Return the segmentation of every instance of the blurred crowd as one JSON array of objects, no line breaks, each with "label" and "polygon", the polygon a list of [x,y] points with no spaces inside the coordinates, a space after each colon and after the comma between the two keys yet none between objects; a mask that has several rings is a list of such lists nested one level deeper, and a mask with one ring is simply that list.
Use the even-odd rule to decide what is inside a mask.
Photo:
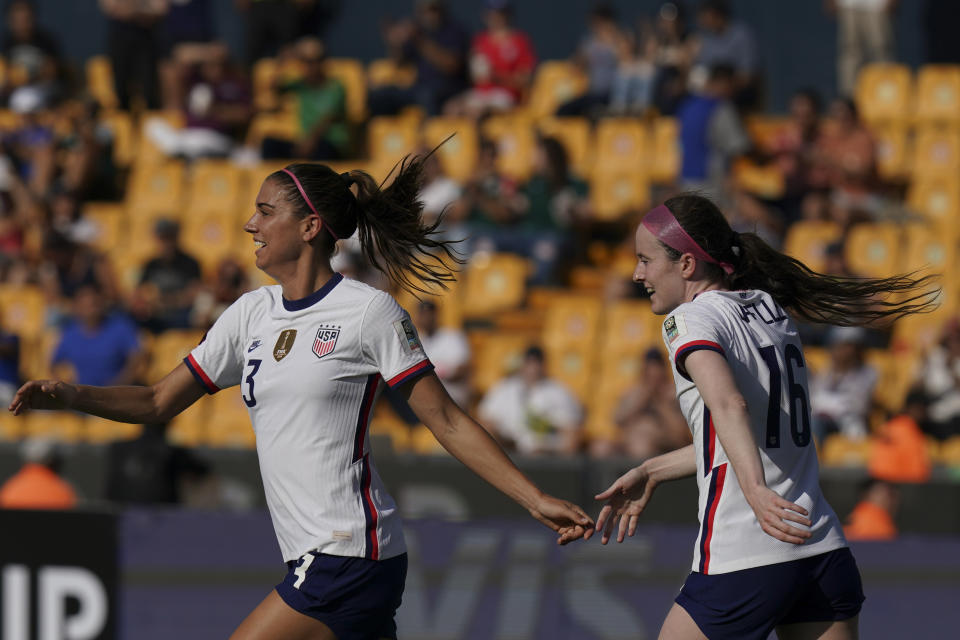
[{"label": "blurred crowd", "polygon": [[[756,231],[777,247],[789,246],[792,230],[832,224],[836,241],[824,244],[815,268],[836,276],[857,275],[844,239],[859,226],[910,219],[905,181],[882,171],[877,134],[861,118],[852,94],[860,67],[892,58],[891,2],[827,2],[839,25],[842,97],[827,104],[816,91],[798,88],[784,117],[764,114],[764,79],[755,35],[724,1],[664,2],[653,15],[624,15],[599,2],[564,65],[577,90],[554,96],[543,118],[598,128],[605,122],[671,125],[678,164],[666,179],[642,182],[643,196],[615,216],[601,214],[602,176],[586,176],[574,141],[539,129],[525,171],[510,170],[517,151],[490,131],[534,113],[537,76],[548,68],[505,0],[484,0],[484,29],[470,34],[442,0],[416,0],[409,16],[381,21],[386,56],[364,81],[361,105],[351,103],[355,87],[331,69],[335,59],[320,36],[336,19],[336,5],[317,0],[235,0],[246,27],[246,51],[234,52],[215,38],[211,1],[99,0],[108,24],[107,67],[64,59],[61,44],[39,24],[30,1],[12,0],[6,5],[0,101],[0,289],[41,291],[45,342],[25,344],[20,335],[0,325],[0,402],[6,404],[22,379],[28,352],[41,351],[50,374],[83,384],[145,383],[151,344],[168,330],[206,330],[235,298],[261,282],[239,248],[215,262],[185,244],[188,222],[178,211],[161,212],[138,229],[152,238],[132,266],[102,248],[94,204],[127,202],[141,160],[127,153],[130,142],[119,122],[133,122],[138,139],[157,153],[153,162],[195,167],[212,158],[246,170],[293,158],[369,166],[375,123],[454,118],[472,123],[481,134],[465,171],[444,160],[446,149],[469,144],[461,131],[429,159],[422,196],[425,215],[471,259],[505,253],[527,260],[523,288],[588,293],[608,304],[645,296],[628,282],[632,268],[631,230],[647,204],[691,188],[716,197],[737,229]],[[928,324],[899,333],[880,327],[841,330],[805,325],[815,435],[825,456],[832,435],[843,436],[838,461],[851,451],[889,481],[923,481],[930,475],[933,449],[960,436],[960,321],[941,314]],[[558,350],[544,348],[535,332],[501,378],[480,388],[473,379],[477,357],[473,330],[496,326],[496,317],[476,324],[443,321],[433,300],[408,304],[429,354],[454,398],[472,409],[503,444],[520,453],[647,457],[685,445],[691,439],[675,399],[672,375],[657,336],[630,356],[635,360],[600,429],[590,426],[591,399],[551,375]],[[338,271],[387,287],[348,239],[336,259]],[[399,398],[389,398],[396,419],[416,423]],[[430,152],[417,137],[407,151]],[[898,366],[895,358],[909,355],[911,366]],[[228,213],[240,226],[243,212]]]}]

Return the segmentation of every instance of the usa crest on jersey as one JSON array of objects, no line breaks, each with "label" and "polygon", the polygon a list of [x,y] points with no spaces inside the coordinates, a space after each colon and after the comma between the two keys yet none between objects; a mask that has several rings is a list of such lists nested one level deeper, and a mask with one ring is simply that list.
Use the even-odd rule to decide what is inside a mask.
[{"label": "usa crest on jersey", "polygon": [[340,327],[333,327],[323,326],[318,331],[313,346],[312,351],[318,358],[322,358],[332,352],[336,345],[340,332]]}]

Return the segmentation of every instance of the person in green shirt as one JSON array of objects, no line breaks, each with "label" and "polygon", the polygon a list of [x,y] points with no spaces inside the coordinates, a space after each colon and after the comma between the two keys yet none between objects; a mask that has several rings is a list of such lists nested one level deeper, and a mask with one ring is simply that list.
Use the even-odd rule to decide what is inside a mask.
[{"label": "person in green shirt", "polygon": [[323,43],[317,38],[310,37],[299,40],[294,48],[304,70],[302,78],[279,87],[281,91],[293,94],[299,121],[299,138],[293,142],[266,137],[263,143],[262,154],[264,158],[300,158],[312,160],[335,160],[350,156],[350,133],[346,113],[346,90],[340,81],[327,75],[325,67],[325,53]]}]

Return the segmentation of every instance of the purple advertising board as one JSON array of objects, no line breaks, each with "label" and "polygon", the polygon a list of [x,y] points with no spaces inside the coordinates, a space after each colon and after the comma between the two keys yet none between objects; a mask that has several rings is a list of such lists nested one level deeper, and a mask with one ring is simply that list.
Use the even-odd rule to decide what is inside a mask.
[{"label": "purple advertising board", "polygon": [[[622,544],[602,545],[596,540],[558,548],[551,532],[536,524],[513,520],[445,521],[413,520],[405,523],[411,563],[397,625],[406,640],[601,640],[609,638],[654,638],[690,566],[696,527],[642,526],[635,537]],[[286,572],[266,513],[130,512],[120,520],[121,572],[120,637],[142,640],[176,637],[180,640],[226,636]],[[890,543],[861,543],[853,546],[864,580],[867,598],[861,618],[861,638],[949,638],[960,623],[960,538],[909,537]]]}]

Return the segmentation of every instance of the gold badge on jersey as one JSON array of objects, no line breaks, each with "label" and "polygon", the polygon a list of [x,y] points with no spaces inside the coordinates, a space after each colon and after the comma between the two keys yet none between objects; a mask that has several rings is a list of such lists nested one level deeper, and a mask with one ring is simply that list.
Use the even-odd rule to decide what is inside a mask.
[{"label": "gold badge on jersey", "polygon": [[277,341],[273,351],[273,355],[276,361],[282,360],[289,352],[296,338],[297,330],[295,329],[287,329],[282,331]]}]

